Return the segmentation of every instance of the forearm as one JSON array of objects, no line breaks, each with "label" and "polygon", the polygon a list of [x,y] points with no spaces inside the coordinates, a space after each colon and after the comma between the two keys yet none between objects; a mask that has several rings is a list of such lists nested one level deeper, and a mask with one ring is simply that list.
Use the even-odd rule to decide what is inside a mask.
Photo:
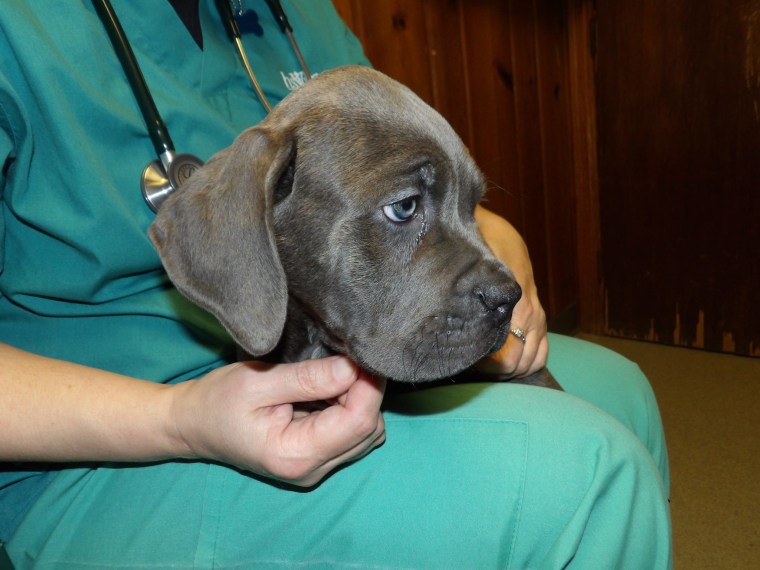
[{"label": "forearm", "polygon": [[[275,365],[252,361],[236,363],[213,370],[202,378],[167,386],[31,354],[0,344],[0,461],[50,461],[54,462],[99,461],[140,462],[179,458],[204,458],[222,462],[263,475],[300,485],[313,485],[339,465],[361,457],[385,441],[384,423],[380,409],[385,385],[342,357]],[[308,413],[297,412],[293,404],[313,401],[333,403]]]},{"label": "forearm", "polygon": [[165,386],[67,362],[41,357],[0,343],[0,461],[153,461],[177,456],[183,453],[182,445],[174,436],[171,421],[172,386]]},{"label": "forearm", "polygon": [[521,286],[535,287],[532,268],[526,244],[515,228],[506,220],[481,206],[477,206],[475,213],[476,220],[485,240],[499,259],[506,263]]}]

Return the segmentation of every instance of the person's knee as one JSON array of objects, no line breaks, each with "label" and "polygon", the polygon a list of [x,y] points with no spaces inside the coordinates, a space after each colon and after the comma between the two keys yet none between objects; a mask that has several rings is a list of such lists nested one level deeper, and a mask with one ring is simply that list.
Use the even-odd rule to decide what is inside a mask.
[{"label": "person's knee", "polygon": [[584,340],[563,335],[549,334],[550,348],[548,366],[556,376],[561,377],[572,387],[588,378],[602,377],[609,381],[613,381],[625,384],[627,388],[633,391],[649,388],[649,383],[637,364],[620,354],[603,346]]},{"label": "person's knee", "polygon": [[654,392],[648,380],[637,364],[617,353],[597,344],[561,335],[551,335],[550,341],[551,347],[549,367],[567,392],[593,404],[619,420],[641,440],[654,458],[667,485],[669,476],[667,452],[660,413]]},{"label": "person's knee", "polygon": [[603,413],[581,403],[568,401],[562,410],[552,410],[560,416],[553,425],[538,421],[530,422],[528,473],[513,563],[535,567],[563,567],[571,562],[579,567],[652,568],[667,568],[670,562],[670,520],[666,488],[657,465],[639,439],[617,421]]}]

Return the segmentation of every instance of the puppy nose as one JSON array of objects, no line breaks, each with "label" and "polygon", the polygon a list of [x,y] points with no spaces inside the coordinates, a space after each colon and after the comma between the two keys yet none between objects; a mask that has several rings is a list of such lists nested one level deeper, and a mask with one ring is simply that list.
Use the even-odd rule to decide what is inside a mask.
[{"label": "puppy nose", "polygon": [[493,284],[485,286],[477,286],[473,289],[473,293],[487,310],[491,312],[496,313],[505,320],[510,319],[512,311],[515,305],[520,299],[522,292],[520,286],[514,282],[509,284],[499,285]]}]

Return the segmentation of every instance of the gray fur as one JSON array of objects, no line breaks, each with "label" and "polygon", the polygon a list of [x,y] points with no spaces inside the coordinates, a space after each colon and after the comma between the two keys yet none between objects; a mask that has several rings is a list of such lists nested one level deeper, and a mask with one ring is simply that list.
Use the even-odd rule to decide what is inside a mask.
[{"label": "gray fur", "polygon": [[[285,98],[261,124],[242,133],[231,146],[218,153],[163,205],[149,231],[171,280],[184,295],[216,316],[249,355],[290,362],[344,352],[372,373],[406,382],[431,381],[458,375],[504,342],[520,289],[508,268],[492,255],[479,233],[473,212],[484,191],[484,178],[447,122],[406,88],[375,70],[348,66],[321,74]],[[397,224],[386,217],[383,207],[418,194],[418,208],[411,220]],[[543,374],[524,383],[553,385]]]}]

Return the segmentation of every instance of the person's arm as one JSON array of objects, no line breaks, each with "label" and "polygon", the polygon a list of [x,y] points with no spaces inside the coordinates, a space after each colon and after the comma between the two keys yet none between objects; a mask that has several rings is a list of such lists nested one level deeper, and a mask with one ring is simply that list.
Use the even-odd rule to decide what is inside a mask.
[{"label": "person's arm", "polygon": [[[237,363],[216,370],[201,379],[173,385],[152,383],[58,360],[41,357],[0,343],[0,461],[113,461],[138,462],[182,458],[200,458],[220,461],[266,476],[301,485],[314,485],[338,465],[366,454],[384,441],[384,422],[379,410],[384,386],[341,357],[283,365],[270,365],[254,362]],[[308,413],[300,411],[292,403],[330,400],[331,406]]]},{"label": "person's arm", "polygon": [[547,359],[549,347],[547,337],[546,315],[539,300],[527,247],[523,239],[511,224],[496,214],[478,205],[475,212],[475,216],[484,239],[497,257],[507,264],[524,292],[514,309],[510,327],[525,330],[526,343],[511,334],[502,349],[479,364],[480,369],[518,377],[528,375],[544,367]]}]

